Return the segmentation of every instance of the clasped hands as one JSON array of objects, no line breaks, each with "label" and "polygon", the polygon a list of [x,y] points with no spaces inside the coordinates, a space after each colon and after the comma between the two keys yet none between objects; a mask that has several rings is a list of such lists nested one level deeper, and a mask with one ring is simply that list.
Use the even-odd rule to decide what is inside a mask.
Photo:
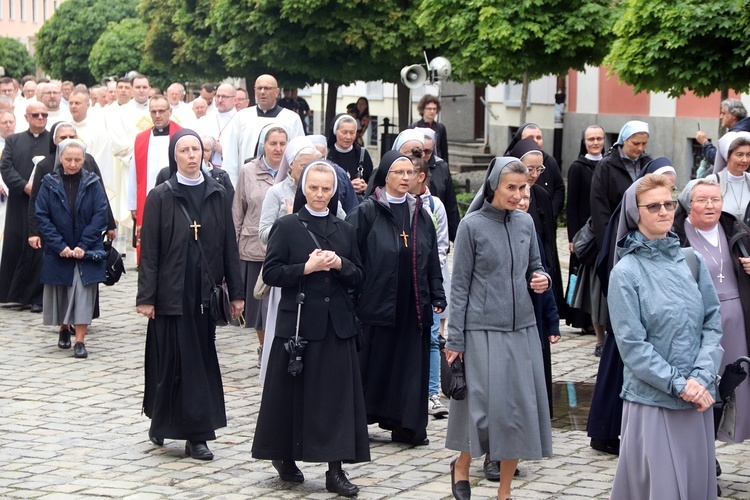
[{"label": "clasped hands", "polygon": [[684,401],[696,404],[698,412],[702,412],[712,407],[714,400],[709,391],[693,378],[687,380],[685,390],[678,396]]},{"label": "clasped hands", "polygon": [[310,274],[314,272],[327,271],[334,269],[340,270],[342,266],[342,259],[333,251],[317,249],[309,254],[308,260],[305,264],[304,270],[304,274]]},{"label": "clasped hands", "polygon": [[64,258],[68,258],[83,259],[85,251],[79,247],[75,247],[72,251],[67,245],[60,253],[60,257]]}]

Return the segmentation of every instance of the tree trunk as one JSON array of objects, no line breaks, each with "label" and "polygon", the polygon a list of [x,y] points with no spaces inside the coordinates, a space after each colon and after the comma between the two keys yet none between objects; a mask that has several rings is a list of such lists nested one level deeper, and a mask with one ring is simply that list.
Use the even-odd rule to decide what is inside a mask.
[{"label": "tree trunk", "polygon": [[524,71],[523,79],[522,83],[521,104],[520,109],[519,126],[526,122],[526,117],[528,100],[529,88],[529,84],[530,86],[528,71]]},{"label": "tree trunk", "polygon": [[329,83],[328,84],[326,109],[325,112],[325,120],[324,135],[328,136],[330,130],[332,126],[334,118],[336,114],[337,92],[340,85],[337,83]]},{"label": "tree trunk", "polygon": [[399,131],[404,130],[409,126],[411,103],[411,98],[410,89],[400,82],[397,84],[398,106],[397,104],[398,113],[398,123]]}]

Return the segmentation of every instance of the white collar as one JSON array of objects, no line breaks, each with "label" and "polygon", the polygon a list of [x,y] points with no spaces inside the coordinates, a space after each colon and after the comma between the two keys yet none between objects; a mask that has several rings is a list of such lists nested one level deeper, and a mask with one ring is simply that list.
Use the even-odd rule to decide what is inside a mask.
[{"label": "white collar", "polygon": [[407,198],[407,194],[405,194],[401,197],[396,197],[392,196],[386,192],[385,191],[386,199],[389,204],[400,204],[405,202]]},{"label": "white collar", "polygon": [[335,149],[339,152],[342,153],[347,153],[353,150],[353,145],[346,149],[339,148],[337,144],[334,144]]},{"label": "white collar", "polygon": [[204,177],[202,174],[196,179],[191,179],[184,176],[178,172],[176,172],[176,177],[179,184],[190,186],[195,186],[199,185],[205,181]]},{"label": "white collar", "polygon": [[310,214],[311,215],[315,217],[325,217],[329,215],[330,211],[327,207],[325,211],[319,212],[321,211],[314,211],[310,206],[306,204],[305,207],[306,209]]}]

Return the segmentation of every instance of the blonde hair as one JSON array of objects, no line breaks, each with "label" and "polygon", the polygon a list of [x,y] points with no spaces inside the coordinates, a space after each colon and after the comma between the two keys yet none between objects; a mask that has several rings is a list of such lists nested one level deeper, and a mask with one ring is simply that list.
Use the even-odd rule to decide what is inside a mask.
[{"label": "blonde hair", "polygon": [[640,196],[640,195],[646,191],[658,188],[665,188],[671,192],[674,184],[666,175],[660,174],[646,174],[639,182],[636,188],[636,201]]}]

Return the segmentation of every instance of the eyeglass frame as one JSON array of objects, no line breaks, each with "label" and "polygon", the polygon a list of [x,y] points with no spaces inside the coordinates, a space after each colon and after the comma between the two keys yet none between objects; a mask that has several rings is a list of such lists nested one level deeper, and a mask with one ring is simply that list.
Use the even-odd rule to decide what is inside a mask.
[{"label": "eyeglass frame", "polygon": [[654,203],[639,205],[636,206],[640,208],[646,208],[648,212],[652,214],[656,214],[660,212],[662,207],[668,212],[672,212],[675,211],[678,202],[671,200],[660,203]]}]

